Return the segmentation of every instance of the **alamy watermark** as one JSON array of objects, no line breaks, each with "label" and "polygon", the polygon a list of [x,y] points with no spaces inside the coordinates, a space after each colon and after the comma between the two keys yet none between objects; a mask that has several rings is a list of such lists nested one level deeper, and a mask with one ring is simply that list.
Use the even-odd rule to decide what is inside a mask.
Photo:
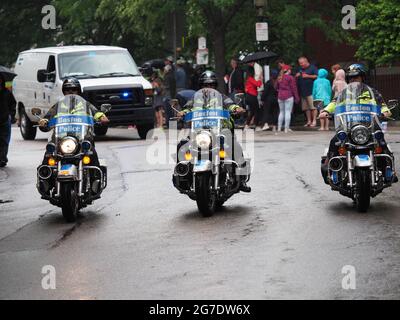
[{"label": "alamy watermark", "polygon": [[42,9],[41,13],[46,15],[42,18],[42,28],[46,30],[53,29],[51,30],[55,30],[57,28],[56,23],[56,8],[52,5],[46,5],[42,7]]},{"label": "alamy watermark", "polygon": [[46,265],[42,267],[41,273],[44,275],[42,279],[41,284],[43,290],[55,290],[56,288],[56,270],[54,266],[50,265]]},{"label": "alamy watermark", "polygon": [[[185,161],[184,155],[188,152],[190,152],[189,147],[194,141],[190,141],[191,131],[187,128],[182,130],[178,130],[176,121],[170,121],[170,128],[167,132],[163,130],[154,129],[149,132],[146,139],[151,144],[147,146],[146,153],[146,162],[152,166],[176,164],[176,162]],[[223,129],[221,133],[224,137],[225,155],[224,160],[242,160],[249,159],[251,171],[253,171],[254,167],[255,147],[254,149],[255,135],[253,130],[234,130],[234,133],[227,129]],[[214,139],[217,141],[212,141],[213,149],[213,155],[217,152],[220,150],[219,139]],[[234,147],[232,148],[235,144],[240,145],[242,150]],[[237,175],[245,174],[238,170]],[[214,156],[212,158],[214,162]],[[193,139],[193,131],[192,136]]]},{"label": "alamy watermark", "polygon": [[343,7],[341,12],[345,15],[342,20],[342,28],[346,30],[355,30],[356,28],[356,9],[354,6],[350,5],[347,5]]},{"label": "alamy watermark", "polygon": [[341,271],[345,276],[342,279],[342,289],[347,290],[355,290],[356,288],[356,270],[354,266],[350,265],[344,265]]}]

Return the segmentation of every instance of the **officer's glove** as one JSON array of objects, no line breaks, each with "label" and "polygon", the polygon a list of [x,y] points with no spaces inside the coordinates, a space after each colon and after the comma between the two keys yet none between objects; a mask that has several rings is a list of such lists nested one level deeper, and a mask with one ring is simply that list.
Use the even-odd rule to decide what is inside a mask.
[{"label": "officer's glove", "polygon": [[39,124],[40,127],[47,127],[48,125],[48,119],[43,119],[45,118],[41,119],[40,119],[38,124]]},{"label": "officer's glove", "polygon": [[234,114],[241,114],[245,112],[245,109],[241,108],[243,107],[238,107],[240,108],[236,108],[234,111]]}]

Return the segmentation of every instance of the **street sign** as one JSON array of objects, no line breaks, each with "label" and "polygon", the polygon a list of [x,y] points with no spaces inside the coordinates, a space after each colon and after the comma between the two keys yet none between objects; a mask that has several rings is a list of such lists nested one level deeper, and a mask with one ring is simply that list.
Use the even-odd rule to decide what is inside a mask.
[{"label": "street sign", "polygon": [[267,41],[269,40],[268,33],[268,23],[264,22],[260,23],[256,23],[256,40],[260,42],[263,41]]},{"label": "street sign", "polygon": [[209,52],[207,48],[203,49],[199,49],[197,50],[196,59],[197,65],[207,65],[209,62]]},{"label": "street sign", "polygon": [[198,49],[203,50],[207,48],[206,42],[206,38],[204,37],[199,37],[198,40]]}]

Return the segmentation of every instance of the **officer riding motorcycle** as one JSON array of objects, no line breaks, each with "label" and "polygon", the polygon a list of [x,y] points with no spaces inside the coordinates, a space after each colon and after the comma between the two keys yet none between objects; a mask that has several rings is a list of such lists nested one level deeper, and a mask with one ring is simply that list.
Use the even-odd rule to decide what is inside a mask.
[{"label": "officer riding motorcycle", "polygon": [[177,147],[177,163],[173,177],[174,186],[182,193],[187,194],[192,200],[196,200],[200,212],[205,216],[209,216],[230,197],[239,191],[250,192],[251,188],[246,184],[250,176],[250,162],[244,158],[243,151],[234,134],[234,122],[232,116],[244,113],[244,109],[237,105],[228,97],[223,95],[217,91],[217,78],[214,72],[206,71],[201,76],[199,80],[201,88],[178,114],[178,118],[184,118],[184,122],[191,124],[191,132],[189,137],[180,141]]},{"label": "officer riding motorcycle", "polygon": [[370,198],[376,196],[393,183],[398,181],[395,171],[393,154],[386,142],[380,124],[380,118],[384,117],[389,118],[391,113],[379,92],[365,84],[366,71],[361,64],[352,64],[346,72],[348,85],[321,113],[319,118],[327,118],[333,113],[335,118],[336,135],[331,140],[327,154],[322,157],[321,170],[325,183],[330,185],[333,190],[339,191],[342,195],[352,198],[355,202],[360,212],[366,212],[370,204]]},{"label": "officer riding motorcycle", "polygon": [[[110,105],[102,105],[102,112],[81,97],[82,92],[79,81],[74,78],[69,78],[64,81],[62,88],[64,96],[61,100],[57,102],[39,122],[39,126],[44,132],[53,129],[53,134],[47,146],[42,165],[37,168],[38,178],[37,188],[43,199],[48,200],[54,205],[61,207],[65,219],[69,222],[75,221],[79,209],[87,206],[99,198],[107,183],[107,170],[105,165],[100,162],[94,145],[93,128],[95,122],[107,125],[109,121],[105,114],[110,109]],[[38,117],[42,112],[38,110],[32,110],[33,114]]]}]

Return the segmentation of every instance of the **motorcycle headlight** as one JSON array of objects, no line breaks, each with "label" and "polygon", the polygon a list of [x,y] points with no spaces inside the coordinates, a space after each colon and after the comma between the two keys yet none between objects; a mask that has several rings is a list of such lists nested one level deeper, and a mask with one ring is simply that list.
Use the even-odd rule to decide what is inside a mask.
[{"label": "motorcycle headlight", "polygon": [[60,144],[60,149],[63,154],[72,154],[77,150],[78,144],[76,140],[72,138],[68,137],[62,140]]},{"label": "motorcycle headlight", "polygon": [[209,147],[211,143],[211,137],[208,133],[204,133],[204,132],[197,135],[195,140],[198,147],[202,148],[200,149],[205,149],[209,148]]},{"label": "motorcycle headlight", "polygon": [[362,125],[356,125],[351,131],[351,137],[354,142],[355,143],[361,145],[365,144],[369,141],[370,137],[370,132],[368,128]]}]

